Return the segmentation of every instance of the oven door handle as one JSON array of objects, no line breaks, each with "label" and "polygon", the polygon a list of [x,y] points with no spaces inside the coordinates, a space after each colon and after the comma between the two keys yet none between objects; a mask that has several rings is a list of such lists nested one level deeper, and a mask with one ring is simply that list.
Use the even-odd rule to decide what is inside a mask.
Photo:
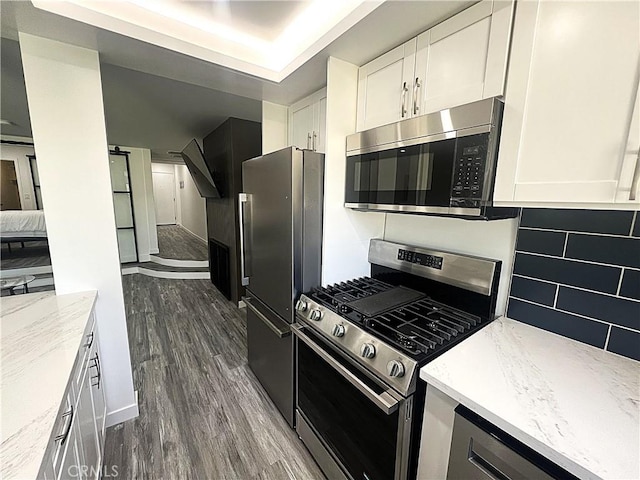
[{"label": "oven door handle", "polygon": [[399,407],[401,400],[395,397],[391,391],[386,391],[380,394],[375,392],[348,369],[338,362],[334,358],[303,332],[303,327],[298,324],[293,324],[292,329],[297,338],[303,342],[331,366],[335,370],[339,373],[351,384],[355,387],[384,412],[388,415],[396,411]]}]

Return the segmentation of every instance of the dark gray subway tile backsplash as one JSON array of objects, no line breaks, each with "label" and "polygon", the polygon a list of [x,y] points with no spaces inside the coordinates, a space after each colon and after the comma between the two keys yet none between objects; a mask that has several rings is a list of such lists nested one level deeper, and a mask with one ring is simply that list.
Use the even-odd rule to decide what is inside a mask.
[{"label": "dark gray subway tile backsplash", "polygon": [[507,313],[509,317],[609,351],[640,360],[640,213],[628,211],[554,209],[523,209],[516,245],[516,253]]}]

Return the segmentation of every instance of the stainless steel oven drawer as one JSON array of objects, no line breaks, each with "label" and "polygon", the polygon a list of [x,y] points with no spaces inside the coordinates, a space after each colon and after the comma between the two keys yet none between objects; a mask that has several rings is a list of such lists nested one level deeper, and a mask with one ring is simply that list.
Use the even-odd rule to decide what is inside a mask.
[{"label": "stainless steel oven drawer", "polygon": [[523,480],[527,479],[536,480],[551,480],[555,478],[574,478],[573,476],[537,453],[488,422],[462,406],[456,408],[447,476],[447,480]]}]

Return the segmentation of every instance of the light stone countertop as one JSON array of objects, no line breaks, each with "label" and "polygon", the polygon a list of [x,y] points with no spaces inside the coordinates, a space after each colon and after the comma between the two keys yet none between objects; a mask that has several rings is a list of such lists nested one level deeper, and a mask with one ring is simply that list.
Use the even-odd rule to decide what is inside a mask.
[{"label": "light stone countertop", "polygon": [[83,335],[97,296],[97,291],[90,291],[56,296],[53,292],[37,293],[4,297],[0,301],[0,356],[1,362],[0,403],[0,476],[5,479],[36,479],[68,383],[79,348],[84,340]]},{"label": "light stone countertop", "polygon": [[420,377],[427,382],[578,477],[588,479],[640,479],[640,362],[635,361],[507,318],[502,317],[459,344],[421,369]]}]

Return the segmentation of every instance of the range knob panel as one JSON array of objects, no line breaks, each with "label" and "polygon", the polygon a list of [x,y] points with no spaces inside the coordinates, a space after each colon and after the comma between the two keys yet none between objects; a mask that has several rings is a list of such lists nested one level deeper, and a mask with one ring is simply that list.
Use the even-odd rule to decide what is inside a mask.
[{"label": "range knob panel", "polygon": [[334,325],[331,331],[331,334],[336,337],[343,337],[345,333],[345,328],[344,326],[340,324],[335,324],[337,325]]},{"label": "range knob panel", "polygon": [[362,357],[367,358],[371,358],[375,357],[376,351],[375,346],[370,343],[366,343],[361,346],[361,348],[360,353]]},{"label": "range knob panel", "polygon": [[319,321],[322,317],[322,311],[318,309],[314,309],[310,311],[309,316],[310,319],[315,321]]},{"label": "range knob panel", "polygon": [[300,312],[304,312],[306,311],[308,307],[308,303],[304,300],[301,299],[296,302],[295,309]]},{"label": "range knob panel", "polygon": [[387,372],[390,377],[402,377],[405,373],[405,369],[403,364],[399,361],[395,360],[392,360],[387,363]]}]

